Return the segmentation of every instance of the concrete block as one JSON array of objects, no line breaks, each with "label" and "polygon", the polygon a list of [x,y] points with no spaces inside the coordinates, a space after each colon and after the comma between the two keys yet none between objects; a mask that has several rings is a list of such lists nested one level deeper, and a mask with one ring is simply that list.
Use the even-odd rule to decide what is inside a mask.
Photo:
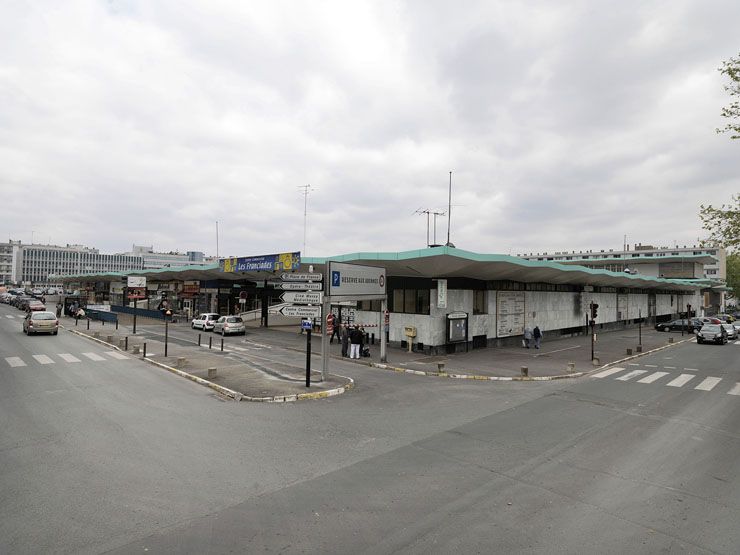
[{"label": "concrete block", "polygon": [[97,339],[101,338],[100,337],[100,332],[98,331],[94,331],[93,333],[93,337]]},{"label": "concrete block", "polygon": [[119,348],[124,349],[125,349],[126,342],[125,339],[121,338],[118,343]]},{"label": "concrete block", "polygon": [[183,357],[178,357],[176,362],[176,366],[179,368],[182,368],[186,363],[186,359]]},{"label": "concrete block", "polygon": [[628,356],[632,356],[633,352],[634,351],[630,348],[627,348],[626,351],[626,355]]},{"label": "concrete block", "polygon": [[592,361],[592,364],[595,366],[600,366],[600,359],[596,357],[594,357]]},{"label": "concrete block", "polygon": [[106,342],[110,344],[113,344],[114,340],[114,336],[110,335],[109,334],[106,338]]},{"label": "concrete block", "polygon": [[669,337],[668,339],[668,343],[673,343],[674,341],[673,337]]},{"label": "concrete block", "polygon": [[575,371],[575,363],[573,362],[568,362],[567,365],[567,372],[570,373],[574,373]]},{"label": "concrete block", "polygon": [[638,345],[636,348],[636,352],[639,353],[643,352],[643,348],[642,345]]},{"label": "concrete block", "polygon": [[215,379],[217,374],[217,369],[215,368],[208,368],[207,373],[208,380],[209,379]]},{"label": "concrete block", "polygon": [[140,354],[140,346],[138,345],[134,345],[132,348],[133,355],[134,354]]},{"label": "concrete block", "polygon": [[521,370],[521,376],[524,377],[528,377],[528,367],[526,366],[522,366],[520,370]]}]

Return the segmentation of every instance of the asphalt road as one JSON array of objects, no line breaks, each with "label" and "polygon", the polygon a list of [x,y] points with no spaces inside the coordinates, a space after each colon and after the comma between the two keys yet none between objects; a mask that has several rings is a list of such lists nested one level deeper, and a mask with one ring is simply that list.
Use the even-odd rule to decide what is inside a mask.
[{"label": "asphalt road", "polygon": [[[477,553],[737,553],[740,549],[740,385],[740,345],[680,345],[632,361],[621,370],[599,377],[536,383],[468,382],[411,376],[346,364],[340,371],[358,380],[356,390],[322,401],[273,405],[226,402],[204,388],[136,360],[113,358],[104,347],[65,332],[56,337],[24,337],[16,309],[0,306],[0,553],[135,553],[314,552],[337,553]],[[68,363],[62,353],[81,361]]]}]

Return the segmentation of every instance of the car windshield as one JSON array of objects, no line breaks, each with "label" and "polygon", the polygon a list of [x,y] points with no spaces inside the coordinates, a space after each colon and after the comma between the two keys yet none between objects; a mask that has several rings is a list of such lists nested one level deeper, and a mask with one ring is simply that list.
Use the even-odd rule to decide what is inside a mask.
[{"label": "car windshield", "polygon": [[32,314],[32,319],[35,320],[54,320],[56,319],[55,315],[49,312],[39,312],[33,315]]},{"label": "car windshield", "polygon": [[242,322],[242,321],[241,317],[230,317],[228,320],[229,323],[237,323]]},{"label": "car windshield", "polygon": [[706,331],[709,332],[719,332],[722,328],[718,325],[713,324],[709,324],[702,327],[702,332]]}]

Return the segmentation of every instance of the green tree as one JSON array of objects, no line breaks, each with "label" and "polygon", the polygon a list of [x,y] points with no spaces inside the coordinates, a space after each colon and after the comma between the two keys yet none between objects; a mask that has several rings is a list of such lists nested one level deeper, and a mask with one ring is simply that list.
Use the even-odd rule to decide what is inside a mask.
[{"label": "green tree", "polygon": [[721,74],[726,75],[731,81],[729,85],[725,85],[724,87],[731,97],[736,98],[727,106],[722,108],[721,115],[729,120],[725,127],[716,129],[718,133],[731,133],[731,138],[736,139],[740,138],[740,100],[736,100],[740,97],[740,54],[738,57],[730,59],[722,63],[722,67],[718,68]]},{"label": "green tree", "polygon": [[701,205],[699,215],[702,222],[703,229],[709,233],[709,237],[702,243],[723,246],[730,250],[734,250],[740,248],[740,195],[733,195],[732,200],[727,206],[723,204],[720,208],[716,208],[711,205]]},{"label": "green tree", "polygon": [[736,299],[740,299],[740,254],[736,253],[727,255],[726,263],[727,286],[732,289],[732,296]]}]

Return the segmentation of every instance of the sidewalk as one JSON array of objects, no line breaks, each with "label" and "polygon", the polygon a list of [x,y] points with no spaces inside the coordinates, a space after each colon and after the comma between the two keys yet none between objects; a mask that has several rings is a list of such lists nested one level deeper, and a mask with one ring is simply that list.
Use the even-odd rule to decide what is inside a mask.
[{"label": "sidewalk", "polygon": [[[328,373],[326,382],[321,382],[320,365],[312,365],[311,384],[307,389],[305,366],[296,365],[291,358],[277,356],[267,364],[256,362],[235,348],[220,350],[220,336],[213,336],[213,348],[209,349],[207,340],[200,348],[196,343],[172,337],[168,339],[167,352],[168,356],[164,356],[165,348],[164,342],[159,336],[151,333],[151,325],[139,323],[136,336],[129,325],[106,324],[96,321],[80,320],[75,327],[74,318],[64,317],[59,322],[67,330],[110,345],[134,356],[144,357],[144,345],[146,345],[146,361],[210,387],[221,393],[240,400],[279,402],[321,398],[339,394],[352,387],[354,382],[349,378]],[[170,331],[190,327],[184,324],[171,324]],[[209,377],[209,369],[216,369],[215,376]]]},{"label": "sidewalk", "polygon": [[[379,337],[369,346],[371,357],[355,360],[341,357],[341,346],[336,340],[329,345],[331,358],[327,383],[320,383],[321,334],[312,333],[312,381],[310,391],[305,386],[305,365],[306,337],[294,323],[278,323],[267,328],[259,327],[259,322],[248,322],[245,343],[227,342],[225,352],[220,351],[221,337],[210,333],[202,333],[203,346],[199,347],[196,340],[169,337],[168,357],[164,356],[163,323],[139,323],[137,336],[133,336],[130,325],[120,325],[116,333],[114,325],[91,322],[89,332],[85,321],[81,321],[75,329],[73,319],[65,317],[62,321],[67,328],[88,335],[98,332],[103,341],[110,335],[115,347],[123,337],[129,336],[129,352],[137,345],[147,344],[147,360],[186,372],[198,378],[207,379],[209,368],[217,368],[216,377],[208,381],[237,392],[246,397],[266,400],[274,398],[304,398],[307,391],[319,393],[342,391],[354,383],[349,379],[330,374],[339,361],[431,376],[478,379],[521,379],[523,367],[527,367],[529,379],[550,379],[562,377],[578,377],[595,368],[628,358],[627,349],[632,349],[632,356],[637,356],[638,332],[637,327],[598,334],[593,355],[600,360],[598,366],[591,363],[591,336],[582,336],[544,340],[540,349],[516,347],[487,348],[440,356],[430,356],[393,346],[387,348],[387,363],[381,363]],[[642,328],[642,353],[670,345],[669,337],[676,343],[695,337],[677,332],[658,332],[651,328]],[[183,322],[169,325],[169,331],[189,336],[190,324]],[[258,345],[267,349],[254,356]],[[214,348],[207,349],[209,338]]]},{"label": "sidewalk", "polygon": [[[582,336],[544,340],[540,349],[516,347],[501,347],[470,350],[466,352],[439,356],[430,356],[389,345],[387,352],[387,365],[396,369],[403,369],[434,375],[439,373],[441,363],[445,373],[472,376],[512,378],[522,376],[522,366],[527,366],[529,377],[545,377],[566,376],[590,371],[599,366],[610,364],[627,357],[627,348],[632,349],[633,356],[638,354],[639,331],[636,327],[597,334],[597,339],[594,345],[594,356],[600,360],[596,367],[591,361],[591,336]],[[271,326],[268,331],[263,328],[250,328],[248,333],[256,335],[267,341],[270,335],[284,347],[305,351],[305,337],[297,332],[295,326]],[[643,326],[641,336],[643,353],[669,345],[669,338],[673,338],[674,343],[694,338],[693,333],[682,336],[680,332],[659,332]],[[370,346],[371,357],[359,360],[364,363],[380,364],[380,345],[377,336],[375,344]],[[341,346],[335,341],[329,347],[332,358],[341,358]],[[312,343],[314,352],[320,352],[321,336],[315,333]],[[573,372],[568,369],[569,363],[574,363]]]}]

